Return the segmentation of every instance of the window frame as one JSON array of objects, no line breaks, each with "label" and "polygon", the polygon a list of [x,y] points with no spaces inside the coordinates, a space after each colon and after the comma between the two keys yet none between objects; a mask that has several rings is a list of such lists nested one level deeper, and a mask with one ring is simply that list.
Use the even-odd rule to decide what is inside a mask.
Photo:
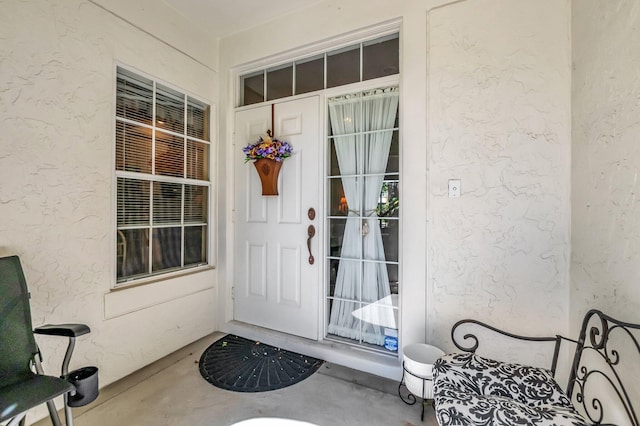
[{"label": "window frame", "polygon": [[[111,165],[112,163],[112,257],[112,290],[167,280],[176,277],[213,269],[214,249],[214,209],[213,162],[215,132],[214,128],[215,104],[201,96],[130,66],[120,63],[114,63],[113,98]],[[180,200],[180,222],[170,226],[180,228],[181,241],[180,246],[180,266],[153,272],[152,235],[156,229],[171,227],[165,223],[153,224],[153,194],[149,194],[149,217],[146,225],[134,226],[118,226],[118,183],[120,179],[137,179],[157,185],[163,182],[180,184],[182,188]],[[186,120],[181,134],[159,126],[156,122],[157,86],[179,92],[184,98],[184,118],[188,117],[189,103],[193,101],[204,105],[208,139],[203,139],[191,135]],[[118,123],[139,126],[151,131],[151,152],[152,164],[150,173],[117,170]],[[152,107],[151,124],[120,117],[118,110],[118,82],[121,70],[128,74],[132,74],[143,79],[150,80],[152,84]],[[127,229],[148,229],[148,241],[147,252],[149,253],[147,271],[127,278],[118,279],[118,235],[122,228]],[[183,166],[182,176],[178,177],[156,174],[155,166],[156,132],[166,135],[181,137],[184,141]],[[202,247],[206,250],[203,263],[184,266],[185,246],[185,229],[192,226],[204,226],[203,236],[206,240]],[[186,220],[186,186],[198,186],[206,188],[207,201],[201,205],[206,209],[204,222],[194,223]],[[187,153],[189,141],[205,144],[207,148],[206,160],[203,164],[207,171],[207,176],[202,180],[188,177]]]},{"label": "window frame", "polygon": [[[332,257],[330,250],[331,224],[332,220],[346,220],[347,216],[331,215],[331,181],[341,179],[341,174],[333,174],[331,168],[331,141],[334,137],[330,135],[329,102],[331,98],[365,92],[384,87],[397,87],[400,101],[397,114],[397,124],[391,130],[397,132],[398,154],[398,172],[384,172],[383,184],[387,176],[395,176],[401,203],[404,197],[402,185],[403,179],[403,138],[402,105],[403,93],[400,75],[396,74],[342,86],[338,86],[323,90],[325,127],[324,142],[324,186],[325,190],[324,205],[325,249],[323,263],[326,273],[324,277],[322,300],[324,316],[323,333],[323,340],[344,345],[391,358],[397,359],[401,351],[390,351],[381,346],[375,345],[358,340],[342,337],[328,333],[331,300],[354,301],[333,296],[330,291],[331,281],[330,270],[332,261],[346,260],[361,263],[381,263],[394,266],[397,272],[396,291],[391,293],[398,295],[398,305],[391,308],[398,320],[397,329],[398,336],[402,328],[402,318],[403,270],[403,209],[400,208],[398,216],[387,218],[397,223],[397,260],[371,261],[362,258],[356,259],[343,258],[340,254]],[[355,176],[364,177],[368,174],[356,174]],[[359,214],[358,219],[365,218]]]},{"label": "window frame", "polygon": [[[377,87],[397,85],[400,90],[399,143],[399,175],[401,181],[405,177],[402,158],[404,154],[404,132],[402,103],[404,88],[402,83],[403,63],[403,32],[401,19],[392,19],[386,22],[358,30],[333,38],[236,66],[231,69],[231,91],[235,102],[230,108],[234,111],[241,111],[275,103],[288,101],[316,95],[321,97],[321,121],[323,128],[321,137],[323,145],[322,167],[323,173],[319,178],[323,181],[322,187],[324,192],[322,214],[329,211],[327,192],[327,174],[329,170],[328,158],[327,117],[325,112],[328,98]],[[351,45],[388,36],[395,33],[399,36],[399,73],[330,88],[326,88],[326,73],[323,72],[323,88],[281,99],[259,103],[243,104],[243,76],[263,74],[265,70],[290,62],[303,62],[307,60],[322,59],[324,67],[325,53]],[[318,291],[320,306],[319,312],[321,327],[319,339],[332,344],[352,348],[386,358],[398,360],[399,352],[393,353],[383,348],[361,345],[350,341],[327,337],[328,313],[327,293],[328,289],[328,272],[324,270],[321,274],[322,284]],[[404,209],[401,209],[398,222],[398,281],[402,283],[404,274],[403,235]],[[401,287],[398,292],[399,301],[398,310],[398,333],[403,334],[403,305],[404,291]],[[322,252],[318,254],[323,258],[322,267],[327,269],[326,256],[329,246],[328,231],[325,228],[319,236],[324,239]],[[266,81],[262,81],[263,99],[266,94]],[[400,190],[402,196],[403,190],[401,183]],[[294,66],[294,77],[296,71]]]},{"label": "window frame", "polygon": [[[350,85],[361,84],[379,79],[397,76],[401,75],[401,45],[402,33],[397,22],[389,22],[386,29],[382,28],[377,31],[366,31],[362,34],[355,33],[346,37],[343,41],[334,40],[325,44],[321,44],[315,48],[302,51],[297,55],[285,55],[271,59],[274,61],[261,61],[250,67],[238,67],[235,73],[236,95],[236,107],[244,107],[291,98],[297,96],[302,96],[334,89]],[[399,41],[398,52],[398,72],[370,79],[363,79],[363,49],[374,41],[385,42],[396,37]],[[344,50],[353,50],[358,49],[359,61],[359,80],[353,82],[327,87],[327,63],[328,57]],[[314,59],[323,59],[323,87],[315,91],[298,93],[297,86],[297,76],[296,65]],[[268,92],[268,72],[290,64],[293,70],[292,95],[287,97],[270,98]],[[245,104],[245,91],[244,78],[262,76],[263,90],[263,101]]]}]

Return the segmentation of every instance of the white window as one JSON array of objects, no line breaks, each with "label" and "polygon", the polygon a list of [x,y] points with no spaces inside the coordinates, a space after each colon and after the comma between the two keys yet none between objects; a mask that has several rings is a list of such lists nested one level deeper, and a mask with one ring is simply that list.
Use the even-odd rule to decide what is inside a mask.
[{"label": "white window", "polygon": [[209,130],[210,106],[166,85],[117,67],[115,160],[116,178],[117,284],[132,280],[207,264],[209,243],[208,239],[210,186],[209,171],[210,134]]},{"label": "white window", "polygon": [[388,344],[387,336],[397,337],[398,322],[399,264],[399,200],[400,196],[399,149],[399,89],[395,86],[328,98],[330,157],[328,180],[329,194],[328,237],[330,244],[327,261],[329,266],[327,337],[371,348],[384,347],[386,351],[397,352],[397,344]]},{"label": "white window", "polygon": [[253,104],[311,92],[392,75],[399,74],[399,33],[388,35],[348,46],[337,50],[327,51],[322,54],[304,58],[294,61],[240,76],[240,106]]}]

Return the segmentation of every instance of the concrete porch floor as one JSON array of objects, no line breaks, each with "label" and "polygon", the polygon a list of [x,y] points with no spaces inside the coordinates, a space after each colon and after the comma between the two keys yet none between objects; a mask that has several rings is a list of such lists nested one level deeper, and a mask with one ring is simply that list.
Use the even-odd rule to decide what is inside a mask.
[{"label": "concrete porch floor", "polygon": [[[397,383],[393,381],[332,364],[325,363],[318,372],[300,383],[280,390],[257,393],[240,393],[223,390],[209,384],[200,375],[197,363],[204,349],[225,334],[214,333],[103,389],[98,400],[86,407],[74,410],[74,425],[79,426],[104,426],[127,425],[143,426],[176,425],[194,426],[201,425],[227,426],[243,420],[258,417],[275,417],[301,420],[322,426],[327,425],[367,425],[436,426],[437,422],[430,404],[426,405],[424,422],[420,421],[420,403],[410,406],[402,402],[397,394]],[[41,426],[51,424],[48,418],[35,424]]]}]

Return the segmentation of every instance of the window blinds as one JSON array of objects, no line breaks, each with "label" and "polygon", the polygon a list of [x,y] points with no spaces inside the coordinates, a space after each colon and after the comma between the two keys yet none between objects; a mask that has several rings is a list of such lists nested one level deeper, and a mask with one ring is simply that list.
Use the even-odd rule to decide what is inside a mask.
[{"label": "window blinds", "polygon": [[168,86],[119,67],[117,71],[115,132],[116,204],[118,283],[166,271],[206,263],[207,251],[208,208],[210,187],[209,180],[210,131],[209,126],[210,106]]}]

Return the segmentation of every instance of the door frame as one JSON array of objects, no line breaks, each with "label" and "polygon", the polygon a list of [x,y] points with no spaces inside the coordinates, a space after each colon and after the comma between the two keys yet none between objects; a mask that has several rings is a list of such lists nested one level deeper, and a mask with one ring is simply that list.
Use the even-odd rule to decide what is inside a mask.
[{"label": "door frame", "polygon": [[[218,292],[223,301],[225,308],[218,316],[220,329],[226,329],[225,325],[234,321],[234,293],[233,286],[235,282],[234,257],[236,230],[235,206],[236,200],[235,164],[234,157],[237,149],[243,149],[235,140],[235,112],[319,95],[320,110],[319,115],[320,124],[318,137],[320,145],[318,161],[322,162],[319,167],[318,190],[320,202],[317,209],[316,236],[319,246],[317,256],[319,285],[318,290],[318,342],[330,341],[332,345],[357,348],[383,358],[389,358],[391,355],[376,351],[369,351],[364,347],[326,338],[327,331],[328,301],[326,297],[327,287],[327,267],[326,250],[329,240],[326,230],[326,213],[329,201],[327,195],[328,151],[327,98],[372,89],[383,86],[399,85],[402,100],[402,87],[400,75],[394,75],[336,87],[245,106],[229,108],[231,120],[227,120],[227,128],[232,143],[226,157],[228,166],[226,173],[228,191],[226,200],[227,204],[227,223],[229,231],[226,240],[227,252],[225,280]],[[403,263],[402,247],[403,223],[401,210],[399,228],[399,260],[398,271],[399,281],[403,282]],[[402,330],[403,292],[399,293],[399,310],[398,331]],[[236,94],[238,75],[234,74],[234,81],[231,90]],[[400,134],[400,155],[403,156],[403,133],[401,129]],[[400,165],[400,176],[403,181],[402,159]],[[402,112],[400,118],[400,127],[402,130]],[[399,352],[392,358],[397,359]]]}]

